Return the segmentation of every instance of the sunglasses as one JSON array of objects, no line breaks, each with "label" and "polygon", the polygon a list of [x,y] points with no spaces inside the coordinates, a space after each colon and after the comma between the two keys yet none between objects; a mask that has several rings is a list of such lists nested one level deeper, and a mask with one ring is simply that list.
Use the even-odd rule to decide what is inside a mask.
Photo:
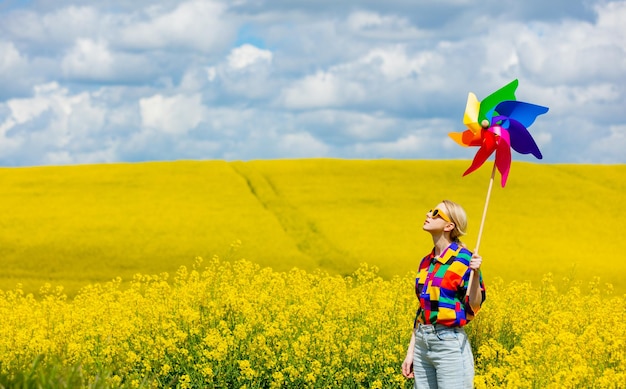
[{"label": "sunglasses", "polygon": [[428,212],[431,214],[431,218],[441,217],[441,218],[450,223],[452,222],[449,216],[439,208],[434,208],[436,209],[432,209]]}]

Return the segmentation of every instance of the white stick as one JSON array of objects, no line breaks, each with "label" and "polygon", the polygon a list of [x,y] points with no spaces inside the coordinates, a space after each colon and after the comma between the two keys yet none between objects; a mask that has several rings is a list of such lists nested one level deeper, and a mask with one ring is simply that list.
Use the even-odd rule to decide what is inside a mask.
[{"label": "white stick", "polygon": [[[494,165],[492,171],[488,189],[481,222],[479,230],[478,235],[476,246],[474,253],[477,254],[479,249],[485,221],[489,202],[493,184],[496,170],[496,166],[494,161]],[[473,276],[474,270],[472,270],[466,294],[469,295],[472,285],[474,277]]]},{"label": "white stick", "polygon": [[485,221],[489,202],[493,184],[496,170],[496,166],[494,161],[494,165],[493,167],[489,184],[485,203],[478,235],[477,242],[475,247],[474,253],[478,253],[479,248],[482,235]]}]

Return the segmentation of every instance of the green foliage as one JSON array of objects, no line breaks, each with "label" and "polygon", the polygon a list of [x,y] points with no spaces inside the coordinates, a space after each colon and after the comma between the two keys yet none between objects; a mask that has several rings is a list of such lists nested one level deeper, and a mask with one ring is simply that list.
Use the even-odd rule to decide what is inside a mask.
[{"label": "green foliage", "polygon": [[109,388],[110,386],[100,373],[94,372],[85,373],[79,364],[68,366],[63,366],[59,360],[46,360],[46,356],[42,354],[35,357],[30,365],[21,369],[15,369],[7,371],[0,366],[0,389],[48,389],[71,388],[79,388],[100,389]]}]

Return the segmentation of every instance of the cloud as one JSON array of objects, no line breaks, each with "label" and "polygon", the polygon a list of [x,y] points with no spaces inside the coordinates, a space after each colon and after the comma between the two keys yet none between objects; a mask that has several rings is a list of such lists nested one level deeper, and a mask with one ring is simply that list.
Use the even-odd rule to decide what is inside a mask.
[{"label": "cloud", "polygon": [[407,19],[403,17],[395,15],[386,15],[376,12],[359,10],[350,13],[347,18],[346,23],[347,27],[355,34],[364,38],[382,40],[419,39],[424,37],[426,33],[420,30],[416,27]]},{"label": "cloud", "polygon": [[[35,87],[33,98],[13,99],[5,103],[4,107],[8,113],[0,122],[0,133],[8,147],[2,148],[2,158],[12,164],[22,164],[24,160],[28,164],[53,164],[58,162],[60,156],[64,155],[63,160],[67,162],[84,162],[90,160],[93,153],[102,155],[107,142],[102,140],[98,131],[105,124],[105,109],[97,105],[89,93],[83,92],[73,95],[56,83],[50,83]],[[114,151],[109,150],[108,155],[114,155]]]},{"label": "cloud", "polygon": [[142,127],[157,129],[166,133],[177,134],[183,134],[195,128],[205,118],[205,108],[202,103],[200,94],[196,94],[188,96],[184,95],[177,95],[170,97],[166,97],[159,94],[146,98],[140,99],[139,104],[141,112]]},{"label": "cloud", "polygon": [[[172,72],[184,71],[190,58],[198,52],[208,57],[228,51],[230,42],[234,41],[237,26],[228,14],[226,5],[216,1],[197,0],[179,3],[162,2],[142,6],[139,1],[134,8],[119,2],[118,9],[127,12],[114,12],[115,8],[102,7],[98,4],[82,6],[60,2],[58,8],[41,10],[24,8],[4,15],[0,8],[0,37],[7,36],[16,47],[34,62],[50,61],[46,74],[50,81],[111,82],[122,84],[137,82],[150,82],[155,79],[166,79],[172,77]],[[30,88],[43,80],[36,79],[31,83]],[[40,73],[43,69],[32,69]]]},{"label": "cloud", "polygon": [[57,97],[63,97],[67,93],[64,91],[60,92],[61,96],[54,96],[53,93],[59,90],[59,85],[55,83],[40,86],[35,89],[35,97],[28,99],[16,99],[8,101],[6,105],[7,105],[11,113],[10,118],[8,121],[12,123],[12,126],[26,123],[39,116],[53,106]]},{"label": "cloud", "polygon": [[258,63],[272,63],[272,51],[260,49],[250,44],[245,44],[233,49],[227,58],[228,63],[231,68],[239,70],[250,67]]},{"label": "cloud", "polygon": [[114,61],[113,56],[104,42],[95,42],[89,39],[78,39],[75,45],[63,59],[61,67],[65,75],[74,78],[108,79],[112,76]]},{"label": "cloud", "polygon": [[181,3],[173,9],[157,5],[149,7],[143,12],[135,12],[123,21],[123,27],[119,35],[121,44],[134,49],[157,49],[170,48],[178,50],[182,48],[204,52],[223,49],[227,44],[229,35],[234,34],[234,26],[229,22],[226,13],[226,7],[223,3],[208,1],[197,0]]},{"label": "cloud", "polygon": [[380,141],[388,139],[393,139],[404,134],[406,130],[410,125],[396,118],[375,112],[368,113],[347,111],[336,109],[322,109],[299,113],[294,119],[294,127],[306,130],[328,144],[340,147],[345,147],[355,142],[363,142]]},{"label": "cloud", "polygon": [[379,157],[391,154],[409,156],[419,156],[421,151],[424,149],[426,141],[415,134],[412,134],[407,136],[387,142],[378,142],[366,144],[357,144],[354,146],[356,154],[367,155],[375,154]]},{"label": "cloud", "polygon": [[360,64],[367,65],[374,65],[386,80],[394,81],[400,79],[406,78],[413,74],[420,74],[434,58],[430,52],[417,53],[412,56],[408,55],[405,45],[396,45],[390,47],[373,49],[362,58],[358,60],[356,65]]},{"label": "cloud", "polygon": [[0,84],[3,86],[0,89],[0,101],[7,97],[23,96],[26,93],[30,92],[30,85],[28,85],[28,81],[33,78],[29,71],[31,67],[29,60],[16,46],[13,42],[8,41],[4,41],[0,37]]},{"label": "cloud", "polygon": [[468,91],[482,98],[513,79],[520,79],[517,98],[551,108],[530,128],[547,162],[626,163],[623,108],[626,103],[626,42],[621,21],[626,17],[626,1],[620,0],[507,2],[488,0],[479,6],[466,0],[419,2],[405,0],[375,1],[267,1],[175,0],[87,2],[80,0],[61,0],[54,2],[20,2],[0,10],[0,164],[19,165],[182,159],[246,159],[323,156],[342,158],[472,158],[475,150],[460,148],[446,137],[449,131],[463,131],[462,116]]},{"label": "cloud", "polygon": [[0,41],[0,72],[4,73],[9,72],[20,67],[25,63],[25,60],[21,54],[12,42],[4,42]]},{"label": "cloud", "polygon": [[536,23],[518,29],[518,35],[514,37],[520,65],[525,70],[536,75],[538,80],[547,85],[563,84],[576,85],[586,84],[590,79],[607,82],[619,79],[626,71],[626,43],[623,24],[617,23],[616,18],[626,18],[626,4],[609,3],[604,7],[597,7],[598,19],[595,24],[567,20],[555,25]]},{"label": "cloud", "polygon": [[297,158],[306,157],[326,157],[330,149],[327,145],[315,138],[310,133],[302,132],[304,133],[287,134],[280,139],[278,148],[282,153],[283,157]]},{"label": "cloud", "polygon": [[54,49],[72,44],[77,37],[96,37],[107,18],[101,18],[100,12],[96,8],[89,6],[79,6],[71,5],[63,7],[60,3],[60,7],[49,12],[41,12],[36,10],[24,9],[0,16],[2,23],[1,29],[19,43],[31,45],[38,50]]},{"label": "cloud", "polygon": [[332,72],[324,72],[320,71],[295,82],[284,90],[281,97],[282,103],[286,108],[300,109],[326,107],[338,107],[350,103],[358,102],[365,98],[365,90],[358,83],[338,77]]},{"label": "cloud", "polygon": [[615,161],[623,160],[624,146],[626,143],[626,125],[611,126],[608,129],[609,135],[604,137],[599,137],[591,142],[589,155],[587,157],[589,161],[595,160],[594,155],[601,155],[600,159],[596,162],[605,163],[615,163]]},{"label": "cloud", "polygon": [[236,101],[238,106],[248,106],[260,102],[267,104],[267,99],[275,95],[278,81],[274,79],[273,52],[269,50],[259,48],[250,44],[244,44],[232,49],[226,57],[210,66],[188,70],[183,80],[187,88],[192,78],[195,85],[204,85],[205,98],[220,105]]}]

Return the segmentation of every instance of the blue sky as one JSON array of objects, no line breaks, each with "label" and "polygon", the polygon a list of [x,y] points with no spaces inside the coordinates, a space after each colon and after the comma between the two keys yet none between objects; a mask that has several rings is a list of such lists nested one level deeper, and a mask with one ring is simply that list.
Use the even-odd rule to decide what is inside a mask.
[{"label": "blue sky", "polygon": [[[0,4],[0,166],[23,166],[189,159],[237,160],[321,157],[371,159],[471,159],[477,150],[459,147],[446,134],[464,130],[462,119],[468,92],[474,92],[479,100],[512,80],[519,79],[517,99],[551,108],[529,128],[548,163],[626,163],[626,0],[481,1],[349,0],[213,0],[169,1],[4,0]],[[514,154],[514,159],[533,161],[533,157]]]}]

